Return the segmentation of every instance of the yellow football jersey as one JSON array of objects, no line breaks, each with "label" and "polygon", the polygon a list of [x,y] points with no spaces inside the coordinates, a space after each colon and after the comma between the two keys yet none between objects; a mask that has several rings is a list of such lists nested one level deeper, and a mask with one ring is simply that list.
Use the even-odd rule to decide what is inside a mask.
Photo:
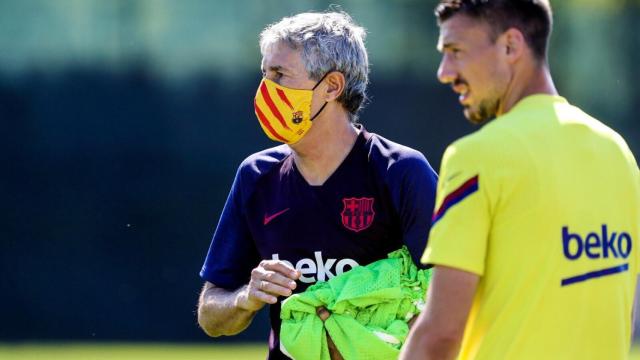
[{"label": "yellow football jersey", "polygon": [[432,227],[428,246],[421,261],[427,263],[447,266],[479,274],[480,280],[466,328],[460,355],[464,359],[622,359],[628,356],[631,341],[632,311],[638,265],[638,240],[640,236],[640,176],[636,162],[626,143],[617,133],[558,96],[534,95],[521,100],[512,110],[488,124],[480,130],[453,143],[444,154]]}]

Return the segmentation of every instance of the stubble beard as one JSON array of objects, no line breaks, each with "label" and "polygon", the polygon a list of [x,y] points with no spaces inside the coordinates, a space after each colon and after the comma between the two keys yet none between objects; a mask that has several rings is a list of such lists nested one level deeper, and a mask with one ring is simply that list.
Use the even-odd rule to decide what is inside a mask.
[{"label": "stubble beard", "polygon": [[464,112],[465,117],[474,125],[480,125],[490,121],[495,118],[497,113],[499,102],[498,100],[486,100],[481,101],[476,110],[474,111],[471,107],[467,106],[465,107]]}]

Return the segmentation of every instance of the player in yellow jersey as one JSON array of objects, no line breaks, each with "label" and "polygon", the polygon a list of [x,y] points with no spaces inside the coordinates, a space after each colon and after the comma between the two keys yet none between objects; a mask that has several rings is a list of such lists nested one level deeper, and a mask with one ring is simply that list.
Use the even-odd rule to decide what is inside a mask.
[{"label": "player in yellow jersey", "polygon": [[546,53],[552,21],[550,4],[542,0],[442,0],[436,9],[440,27],[439,50],[444,54],[438,72],[439,81],[452,85],[469,120],[480,124],[496,118],[478,131],[453,143],[444,154],[433,221],[428,244],[422,260],[435,266],[426,308],[413,328],[402,354],[403,359],[544,359],[626,359],[630,347],[633,305],[640,244],[640,177],[637,165],[627,145],[617,133],[558,96],[549,72]]}]

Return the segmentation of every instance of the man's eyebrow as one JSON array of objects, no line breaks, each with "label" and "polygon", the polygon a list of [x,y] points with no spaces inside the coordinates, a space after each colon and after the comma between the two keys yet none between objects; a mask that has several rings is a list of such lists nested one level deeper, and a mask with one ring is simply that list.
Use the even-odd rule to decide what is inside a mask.
[{"label": "man's eyebrow", "polygon": [[437,46],[437,50],[441,52],[445,51],[443,50],[448,50],[457,46],[454,42],[449,42],[445,43],[438,43]]},{"label": "man's eyebrow", "polygon": [[455,47],[455,44],[451,42],[445,42],[447,43],[438,44],[438,46],[441,50],[452,49],[450,48]]},{"label": "man's eyebrow", "polygon": [[287,70],[286,68],[280,65],[272,65],[274,66],[269,66],[268,69],[269,71],[278,72],[286,72]]}]

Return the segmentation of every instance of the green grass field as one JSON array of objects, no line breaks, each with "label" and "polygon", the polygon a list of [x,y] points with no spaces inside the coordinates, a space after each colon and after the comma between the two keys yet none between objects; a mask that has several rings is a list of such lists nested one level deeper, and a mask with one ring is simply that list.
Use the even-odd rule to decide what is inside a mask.
[{"label": "green grass field", "polygon": [[[87,344],[83,343],[77,344],[58,343],[42,344],[0,344],[0,359],[5,360],[121,360],[163,360],[176,359],[199,360],[264,360],[266,356],[266,344],[235,344],[231,345],[217,344],[206,345],[202,344],[190,345],[164,344]],[[630,359],[640,360],[640,348],[637,344],[631,354]]]},{"label": "green grass field", "polygon": [[264,360],[266,356],[266,344],[203,344],[188,345],[176,344],[121,344],[115,343],[111,344],[59,343],[35,344],[30,343],[20,344],[0,344],[0,360],[50,360],[54,359],[69,360],[132,360],[137,359],[144,360],[148,359],[159,360],[180,359],[197,360],[233,360],[237,359],[248,360]]}]

